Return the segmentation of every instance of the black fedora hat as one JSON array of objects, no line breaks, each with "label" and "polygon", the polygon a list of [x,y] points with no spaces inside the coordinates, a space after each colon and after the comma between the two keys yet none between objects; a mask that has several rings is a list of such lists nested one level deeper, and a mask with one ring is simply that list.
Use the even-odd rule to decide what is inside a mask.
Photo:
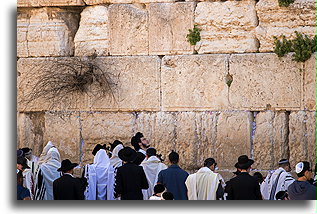
[{"label": "black fedora hat", "polygon": [[77,163],[70,163],[72,162],[68,159],[66,159],[61,162],[61,166],[58,170],[57,168],[57,171],[67,171],[72,169],[78,165]]},{"label": "black fedora hat", "polygon": [[130,147],[125,147],[119,151],[118,156],[122,161],[132,162],[133,161],[136,159],[137,155],[136,151],[134,150]]},{"label": "black fedora hat", "polygon": [[249,159],[247,155],[242,155],[238,158],[238,162],[235,165],[236,168],[243,169],[248,169],[254,162],[254,160],[250,159]]}]

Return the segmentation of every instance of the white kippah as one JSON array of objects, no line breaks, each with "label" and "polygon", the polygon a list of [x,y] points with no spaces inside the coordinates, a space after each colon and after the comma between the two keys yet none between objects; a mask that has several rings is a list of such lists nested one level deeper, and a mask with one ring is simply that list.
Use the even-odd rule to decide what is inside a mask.
[{"label": "white kippah", "polygon": [[295,171],[297,173],[301,173],[304,167],[304,166],[303,162],[298,162],[300,163],[296,164]]}]

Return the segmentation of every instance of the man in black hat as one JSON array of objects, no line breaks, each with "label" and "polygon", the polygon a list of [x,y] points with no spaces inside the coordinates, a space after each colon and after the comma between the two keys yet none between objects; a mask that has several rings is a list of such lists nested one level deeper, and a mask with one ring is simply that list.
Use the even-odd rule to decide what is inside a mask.
[{"label": "man in black hat", "polygon": [[133,163],[136,157],[136,151],[129,147],[124,147],[126,148],[121,149],[118,154],[119,158],[123,161],[123,165],[117,169],[117,172],[115,180],[115,193],[116,197],[121,197],[121,200],[142,200],[143,198],[142,189],[148,189],[149,187],[146,176],[142,167],[137,165]]},{"label": "man in black hat", "polygon": [[233,178],[228,182],[227,183],[226,192],[228,193],[227,200],[262,200],[259,183],[258,182],[253,176],[249,175],[250,170],[251,166],[254,162],[251,158],[250,160],[247,155],[243,155],[238,158],[238,162],[234,166],[241,172],[237,176]]},{"label": "man in black hat", "polygon": [[53,188],[54,200],[84,200],[84,190],[81,181],[77,178],[73,177],[73,168],[77,166],[79,164],[75,163],[71,163],[70,159],[66,159],[62,161],[61,166],[57,171],[61,171],[63,174],[63,176],[57,179],[53,182]]}]

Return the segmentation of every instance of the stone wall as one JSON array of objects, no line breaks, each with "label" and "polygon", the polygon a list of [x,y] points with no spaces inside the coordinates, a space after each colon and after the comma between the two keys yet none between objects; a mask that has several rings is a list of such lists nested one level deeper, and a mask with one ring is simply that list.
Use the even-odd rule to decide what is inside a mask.
[{"label": "stone wall", "polygon": [[[96,143],[109,143],[118,138],[128,146],[131,138],[137,131],[142,132],[166,159],[172,148],[181,154],[181,166],[191,172],[200,167],[205,158],[214,157],[223,172],[229,175],[239,155],[246,154],[255,159],[254,167],[259,170],[268,170],[276,167],[278,159],[289,158],[293,167],[300,159],[315,162],[315,129],[316,107],[315,90],[316,84],[315,55],[304,63],[293,62],[291,54],[279,59],[273,52],[273,37],[283,34],[288,38],[293,38],[295,30],[311,36],[315,35],[315,2],[311,0],[297,0],[287,8],[278,7],[277,0],[207,1],[193,1],[177,2],[173,0],[100,0],[96,1],[82,0],[58,0],[52,1],[42,0],[30,1],[18,0],[17,31],[17,84],[18,94],[17,101],[18,147],[27,146],[32,147],[36,155],[40,154],[44,145],[49,140],[53,141],[61,152],[62,158],[68,158],[83,165],[92,161],[92,149]],[[102,98],[80,93],[70,94],[75,99],[63,99],[57,104],[49,100],[42,99],[26,102],[25,98],[32,88],[41,74],[43,66],[51,62],[93,55],[97,58],[93,60],[101,69],[109,72],[116,85],[113,91],[114,99]],[[195,46],[191,46],[186,38],[189,29],[193,28],[196,23],[201,30],[201,40]],[[228,75],[234,78],[230,87],[225,83]]]}]

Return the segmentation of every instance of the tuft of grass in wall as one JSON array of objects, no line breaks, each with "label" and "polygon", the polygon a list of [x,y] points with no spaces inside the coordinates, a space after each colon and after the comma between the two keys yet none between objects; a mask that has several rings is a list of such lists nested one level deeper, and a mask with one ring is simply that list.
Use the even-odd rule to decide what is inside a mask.
[{"label": "tuft of grass in wall", "polygon": [[291,4],[295,2],[295,0],[278,0],[279,6],[282,7],[287,7]]},{"label": "tuft of grass in wall", "polygon": [[188,42],[192,45],[196,45],[198,41],[199,42],[201,40],[200,33],[201,29],[196,26],[198,25],[194,25],[194,28],[193,29],[189,29],[189,32],[186,37]]},{"label": "tuft of grass in wall", "polygon": [[312,39],[307,36],[295,31],[296,37],[295,39],[291,40],[287,40],[283,34],[282,37],[282,41],[278,40],[275,36],[274,39],[274,45],[275,43],[274,52],[279,56],[277,57],[282,57],[286,54],[292,52],[294,52],[292,61],[303,62],[304,62],[310,58],[312,54],[316,51],[316,36]]}]

